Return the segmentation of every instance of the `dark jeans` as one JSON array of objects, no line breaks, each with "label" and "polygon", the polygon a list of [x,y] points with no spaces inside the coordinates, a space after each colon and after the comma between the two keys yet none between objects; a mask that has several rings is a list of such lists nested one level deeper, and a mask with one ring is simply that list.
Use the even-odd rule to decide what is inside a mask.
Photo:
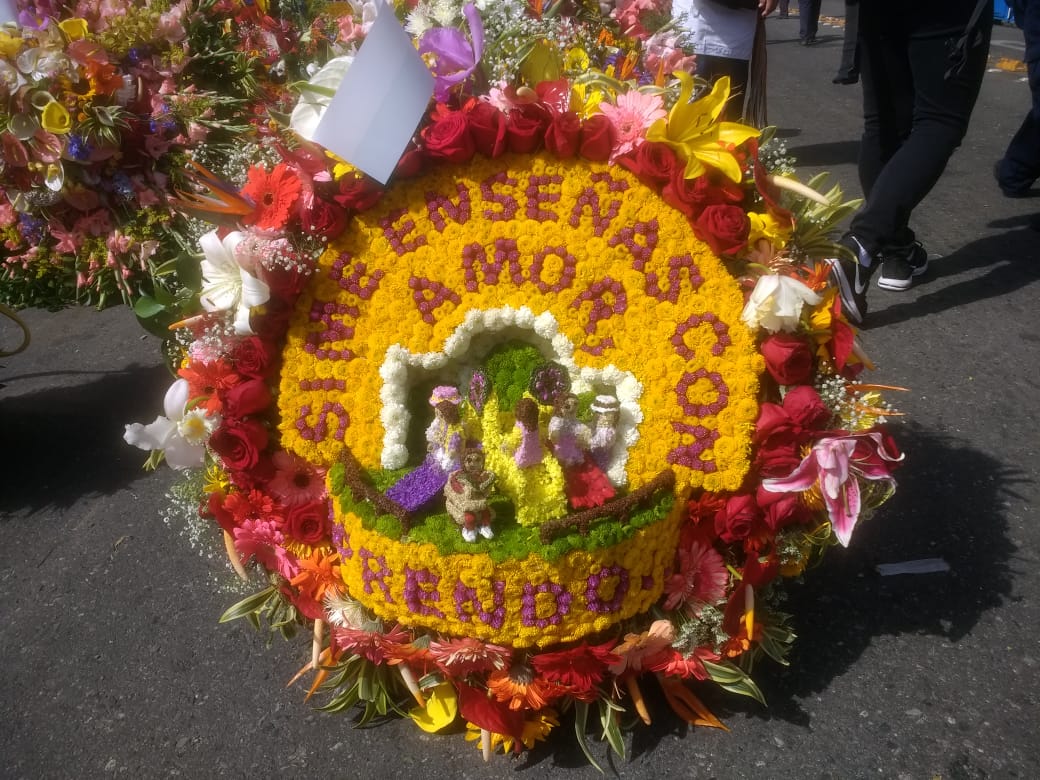
[{"label": "dark jeans", "polygon": [[809,39],[814,39],[818,30],[818,24],[821,11],[821,0],[799,0],[800,37],[802,41]]},{"label": "dark jeans", "polygon": [[965,134],[986,67],[992,16],[981,19],[982,42],[970,49],[963,69],[947,78],[946,73],[959,34],[939,37],[915,37],[905,34],[862,34],[859,38],[864,107],[864,131],[860,148],[859,175],[866,202],[851,222],[850,230],[871,254],[888,246],[903,246],[915,240],[908,223],[913,210],[933,188]]},{"label": "dark jeans", "polygon": [[845,26],[841,60],[838,69],[837,76],[845,79],[858,77],[860,70],[858,50],[859,6],[859,0],[845,0]]},{"label": "dark jeans", "polygon": [[[998,164],[997,173],[1000,187],[1007,192],[1020,194],[1028,191],[1040,176],[1040,60],[1034,59],[1027,63],[1029,85],[1032,97],[1032,106],[1018,130],[1011,140],[1003,158]],[[1033,24],[1023,24],[1026,39],[1027,56],[1037,44],[1039,24],[1033,19]],[[1028,19],[1019,19],[1020,23],[1031,21]],[[1024,13],[1031,13],[1028,5]],[[1032,13],[1040,14],[1040,9]]]}]

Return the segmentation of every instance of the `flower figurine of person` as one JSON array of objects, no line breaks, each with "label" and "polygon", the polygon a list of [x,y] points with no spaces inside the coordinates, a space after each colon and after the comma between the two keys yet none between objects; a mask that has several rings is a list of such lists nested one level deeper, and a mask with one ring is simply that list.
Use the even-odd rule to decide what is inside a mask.
[{"label": "flower figurine of person", "polygon": [[492,455],[493,467],[500,476],[500,488],[512,501],[516,509],[517,523],[531,527],[567,514],[567,505],[563,473],[559,463],[543,444],[543,430],[539,423],[540,407],[532,397],[524,396],[518,400],[514,409],[515,423],[511,432],[502,439],[498,453]]},{"label": "flower figurine of person", "polygon": [[559,396],[547,430],[554,454],[563,467],[569,504],[574,509],[588,508],[601,505],[615,496],[615,489],[604,472],[591,457],[589,451],[592,441],[592,432],[588,425],[577,419],[578,397],[570,393]]},{"label": "flower figurine of person", "polygon": [[596,396],[590,408],[595,415],[593,429],[590,441],[590,453],[597,466],[604,472],[608,472],[614,455],[613,449],[617,438],[617,428],[620,416],[620,406],[618,400],[614,396],[602,394]]},{"label": "flower figurine of person", "polygon": [[444,493],[447,511],[460,527],[463,539],[467,542],[476,542],[478,535],[489,540],[495,536],[490,524],[495,514],[488,501],[496,480],[496,475],[485,468],[485,457],[482,450],[475,448],[467,448],[463,455],[461,468],[451,473],[444,487]]},{"label": "flower figurine of person", "polygon": [[434,419],[426,430],[427,454],[422,464],[399,480],[387,490],[386,495],[408,512],[413,512],[427,504],[440,494],[451,473],[462,467],[461,455],[465,439],[460,411],[462,399],[458,390],[451,386],[438,386],[433,389],[429,401],[434,410]]}]

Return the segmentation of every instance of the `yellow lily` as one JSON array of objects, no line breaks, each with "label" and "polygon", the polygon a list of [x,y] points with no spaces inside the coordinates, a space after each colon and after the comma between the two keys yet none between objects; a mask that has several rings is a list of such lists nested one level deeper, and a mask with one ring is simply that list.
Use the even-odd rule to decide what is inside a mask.
[{"label": "yellow lily", "polygon": [[656,121],[647,132],[647,140],[664,143],[672,148],[686,161],[685,178],[695,178],[705,173],[706,166],[714,167],[738,184],[742,177],[741,167],[731,149],[759,135],[760,130],[746,125],[718,120],[730,93],[730,81],[728,77],[718,79],[710,93],[691,103],[695,79],[688,73],[677,71],[674,75],[680,80],[680,96],[667,117]]},{"label": "yellow lily", "polygon": [[74,41],[82,39],[86,37],[89,31],[86,19],[76,17],[63,20],[58,23],[58,26],[70,41]]},{"label": "yellow lily", "polygon": [[767,239],[774,247],[781,248],[786,245],[791,236],[793,230],[790,224],[784,224],[775,219],[771,213],[748,212],[750,227],[748,242],[749,247],[755,247],[759,239]]},{"label": "yellow lily", "polygon": [[14,60],[21,48],[23,43],[23,39],[12,35],[5,31],[0,30],[0,57],[9,60]]}]

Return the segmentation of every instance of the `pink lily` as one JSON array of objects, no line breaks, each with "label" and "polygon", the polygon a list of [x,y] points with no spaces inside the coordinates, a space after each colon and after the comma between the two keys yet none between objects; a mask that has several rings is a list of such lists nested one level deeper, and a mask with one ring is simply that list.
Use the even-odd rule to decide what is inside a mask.
[{"label": "pink lily", "polygon": [[861,511],[861,490],[857,477],[873,481],[883,481],[893,490],[896,482],[891,476],[892,464],[902,461],[904,456],[897,451],[892,452],[880,432],[872,432],[820,439],[795,470],[786,477],[764,479],[761,486],[769,492],[803,492],[818,484],[834,532],[839,542],[847,547]]}]

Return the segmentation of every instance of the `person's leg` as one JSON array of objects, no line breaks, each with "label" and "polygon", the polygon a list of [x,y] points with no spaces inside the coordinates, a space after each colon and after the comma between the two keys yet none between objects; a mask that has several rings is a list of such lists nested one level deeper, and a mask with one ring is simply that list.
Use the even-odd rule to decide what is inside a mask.
[{"label": "person's leg", "polygon": [[859,37],[863,99],[864,128],[861,140],[858,170],[862,190],[869,203],[874,184],[890,159],[896,154],[910,133],[912,125],[914,90],[913,76],[907,52],[908,46],[906,39],[885,35],[865,35]]},{"label": "person's leg", "polygon": [[1010,197],[1020,197],[1026,194],[1040,175],[1040,59],[1028,63],[1028,74],[1029,84],[1032,95],[1032,108],[1024,119],[1019,129],[1010,141],[1004,156],[997,164],[996,174],[999,185],[1004,194]]},{"label": "person's leg", "polygon": [[818,24],[821,0],[799,0],[799,11],[800,37],[803,44],[815,42],[816,35],[818,31]]},{"label": "person's leg", "polygon": [[[907,54],[914,94],[912,129],[894,153],[886,157],[879,172],[867,167],[863,184],[867,202],[852,221],[851,229],[869,251],[877,251],[887,245],[904,245],[913,240],[907,227],[911,212],[934,187],[952,154],[964,137],[986,67],[990,24],[984,25],[984,44],[971,49],[966,63],[959,73],[946,77],[950,53],[956,41],[955,37],[912,39],[907,40]],[[868,57],[874,53],[863,49],[864,69]]]},{"label": "person's leg", "polygon": [[779,18],[789,18],[789,10],[790,0],[780,0],[779,5]]},{"label": "person's leg", "polygon": [[845,0],[845,25],[842,55],[837,74],[834,79],[834,83],[851,84],[858,81],[860,69],[857,41],[858,35],[858,26],[859,4],[857,0]]}]

